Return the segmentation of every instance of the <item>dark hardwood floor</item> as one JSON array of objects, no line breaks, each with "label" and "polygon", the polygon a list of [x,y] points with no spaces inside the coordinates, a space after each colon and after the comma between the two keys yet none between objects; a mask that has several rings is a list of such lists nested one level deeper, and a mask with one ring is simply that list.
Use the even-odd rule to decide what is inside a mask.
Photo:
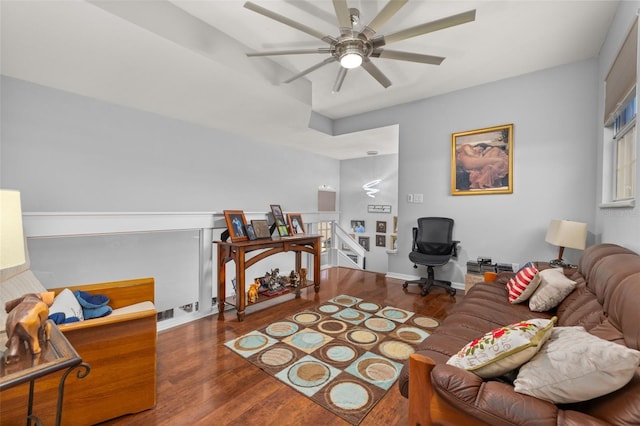
[{"label": "dark hardwood floor", "polygon": [[[247,314],[243,322],[238,322],[235,310],[225,312],[225,321],[219,321],[215,315],[159,333],[157,347],[158,361],[157,404],[154,409],[112,420],[103,425],[294,425],[347,425],[348,423],[262,371],[225,347],[224,342],[292,314],[341,294],[356,296],[368,301],[404,309],[441,319],[445,317],[464,293],[451,297],[445,290],[434,288],[426,297],[421,297],[418,286],[410,285],[406,293],[402,288],[402,281],[388,278],[381,274],[344,268],[333,268],[322,271],[320,292],[316,295],[311,287],[301,297],[260,311]],[[360,425],[407,425],[408,403],[394,385]]]}]

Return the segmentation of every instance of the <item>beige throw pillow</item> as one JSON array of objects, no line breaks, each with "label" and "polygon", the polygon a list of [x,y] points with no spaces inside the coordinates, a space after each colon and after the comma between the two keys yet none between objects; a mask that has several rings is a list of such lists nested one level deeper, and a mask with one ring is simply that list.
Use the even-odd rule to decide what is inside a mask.
[{"label": "beige throw pillow", "polygon": [[519,367],[534,356],[547,339],[557,318],[553,317],[552,319],[534,319],[513,324],[493,330],[467,344],[456,354],[449,359],[446,363],[472,372],[483,378],[491,378],[498,377]]},{"label": "beige throw pillow", "polygon": [[529,300],[529,310],[536,312],[542,312],[547,311],[557,306],[574,290],[576,283],[565,276],[562,268],[553,268],[544,270],[538,272],[540,279],[540,284]]},{"label": "beige throw pillow", "polygon": [[556,403],[571,403],[589,400],[612,392],[624,386],[632,379],[640,361],[640,352],[599,338],[590,334],[582,327],[557,327],[552,330],[549,340],[533,358],[521,367],[514,383],[515,391]]}]

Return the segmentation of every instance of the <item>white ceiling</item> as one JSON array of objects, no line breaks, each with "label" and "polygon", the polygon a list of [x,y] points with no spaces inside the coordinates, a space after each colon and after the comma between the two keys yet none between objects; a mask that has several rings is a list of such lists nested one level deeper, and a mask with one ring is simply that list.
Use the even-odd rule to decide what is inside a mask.
[{"label": "white ceiling", "polygon": [[[97,1],[69,0],[24,1],[0,0],[1,34],[1,71],[4,75],[254,138],[341,159],[361,157],[371,150],[384,154],[397,152],[397,125],[336,137],[308,128],[312,111],[332,120],[597,56],[619,1],[500,0],[496,1],[410,0],[378,33],[385,34],[476,8],[476,21],[392,44],[391,49],[447,57],[440,66],[382,59],[371,59],[393,83],[386,90],[362,69],[350,70],[339,93],[331,93],[340,64],[331,63],[287,85],[281,82],[325,58],[329,54],[247,58],[245,52],[299,48],[327,47],[322,41],[244,8],[244,0],[187,0]],[[339,36],[332,1],[252,0],[258,4],[332,36]],[[385,4],[386,0],[348,0],[349,7],[359,8],[362,23],[367,24]]]}]

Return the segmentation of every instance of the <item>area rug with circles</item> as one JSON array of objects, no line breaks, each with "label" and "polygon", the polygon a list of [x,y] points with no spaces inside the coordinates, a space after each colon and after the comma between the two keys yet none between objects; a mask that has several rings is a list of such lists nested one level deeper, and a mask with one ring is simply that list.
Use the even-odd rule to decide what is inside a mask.
[{"label": "area rug with circles", "polygon": [[316,307],[293,315],[227,342],[225,346],[266,372],[352,424],[357,425],[380,400],[396,381],[404,363],[418,344],[425,340],[439,323],[435,319],[402,309],[368,302],[348,295],[340,295]]}]

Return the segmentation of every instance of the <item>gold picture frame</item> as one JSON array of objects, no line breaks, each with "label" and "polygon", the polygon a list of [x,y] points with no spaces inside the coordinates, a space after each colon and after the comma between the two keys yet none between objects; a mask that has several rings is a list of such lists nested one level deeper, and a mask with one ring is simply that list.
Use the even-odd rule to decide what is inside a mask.
[{"label": "gold picture frame", "polygon": [[451,141],[452,150],[451,157],[451,195],[474,195],[507,194],[513,193],[513,124],[507,124],[482,129],[453,133]]}]

